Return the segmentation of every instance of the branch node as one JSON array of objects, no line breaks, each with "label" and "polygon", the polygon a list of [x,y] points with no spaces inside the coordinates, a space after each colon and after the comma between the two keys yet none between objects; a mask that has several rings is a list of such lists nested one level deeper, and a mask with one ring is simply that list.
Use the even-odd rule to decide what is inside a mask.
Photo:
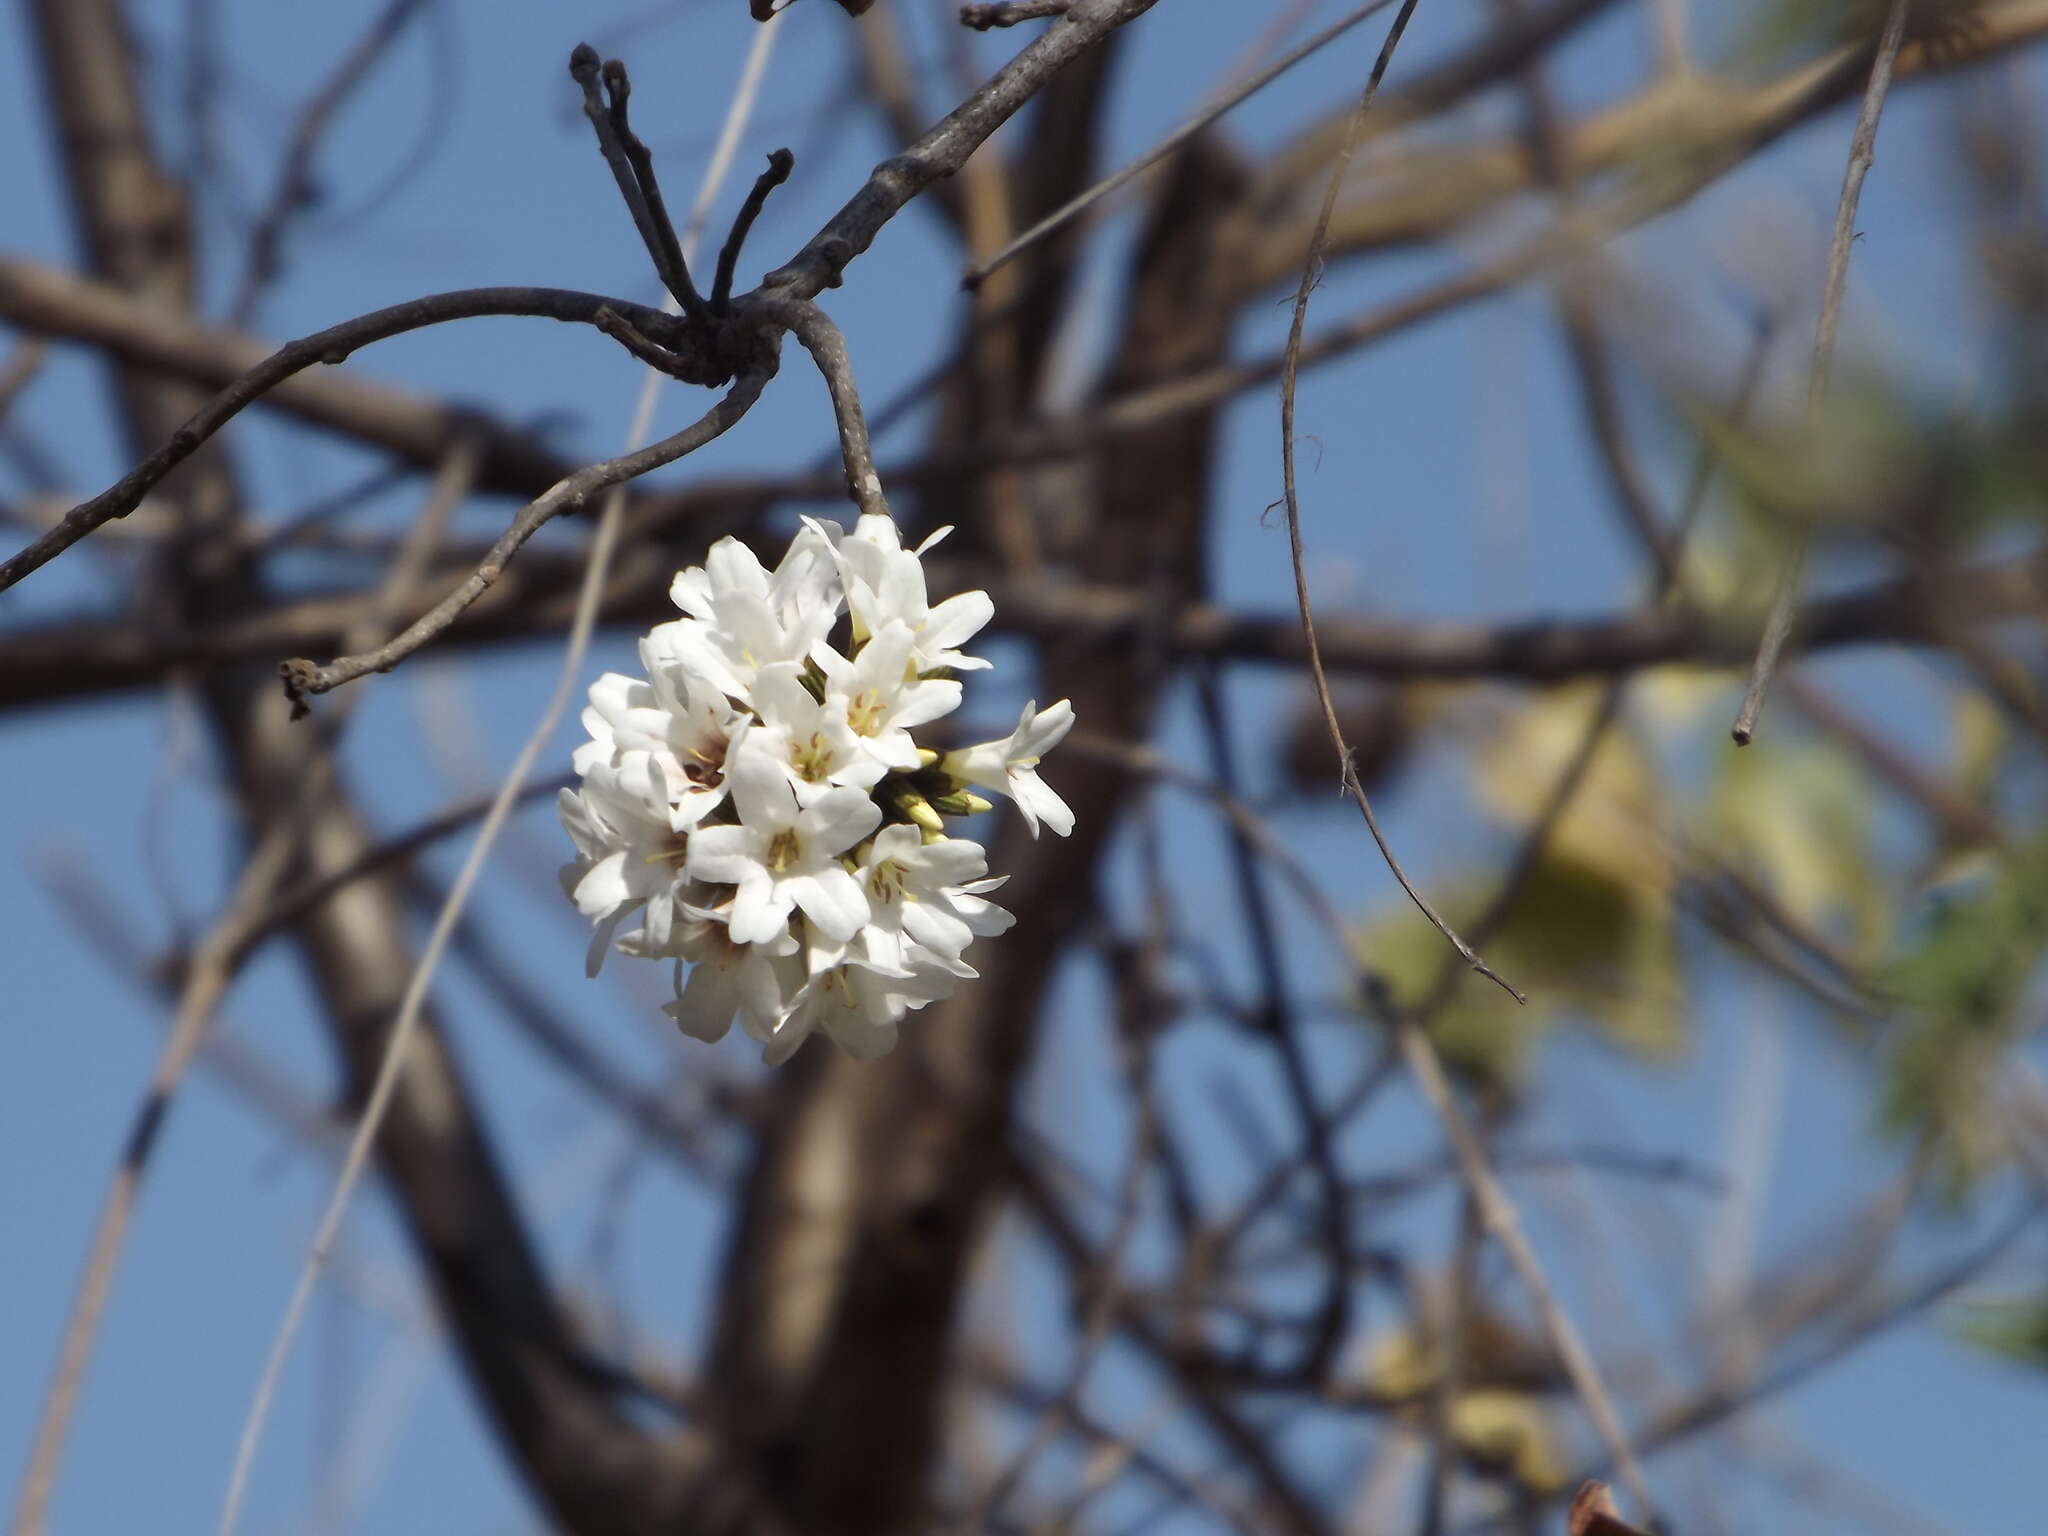
[{"label": "branch node", "polygon": [[1064,17],[1070,9],[1070,0],[993,0],[993,3],[967,3],[960,6],[958,16],[961,26],[978,31],[1011,27],[1030,20]]},{"label": "branch node", "polygon": [[304,719],[311,713],[310,694],[316,692],[320,669],[314,662],[303,658],[294,658],[282,662],[279,668],[283,689],[290,706],[290,719],[295,722]]}]

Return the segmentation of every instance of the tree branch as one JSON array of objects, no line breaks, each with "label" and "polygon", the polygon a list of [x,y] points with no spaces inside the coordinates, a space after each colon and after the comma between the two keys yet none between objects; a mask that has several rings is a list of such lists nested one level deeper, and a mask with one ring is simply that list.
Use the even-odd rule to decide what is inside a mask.
[{"label": "tree branch", "polygon": [[487,316],[520,315],[597,325],[605,312],[617,313],[651,336],[674,336],[674,318],[648,307],[571,290],[509,287],[460,290],[407,301],[332,326],[279,349],[208,402],[152,453],[106,491],[72,509],[56,526],[0,565],[0,590],[6,589],[106,523],[133,511],[146,495],[239,412],[294,375],[316,365],[339,366],[357,348],[404,333],[460,319]]},{"label": "tree branch", "polygon": [[298,658],[282,663],[281,670],[295,720],[307,713],[309,696],[324,693],[374,671],[388,671],[444,632],[497,581],[510,559],[538,529],[560,513],[577,510],[593,495],[686,456],[729,429],[754,405],[771,374],[768,370],[742,375],[725,398],[692,425],[655,444],[578,471],[523,508],[509,528],[462,584],[390,642],[358,655],[343,656],[323,666]]}]

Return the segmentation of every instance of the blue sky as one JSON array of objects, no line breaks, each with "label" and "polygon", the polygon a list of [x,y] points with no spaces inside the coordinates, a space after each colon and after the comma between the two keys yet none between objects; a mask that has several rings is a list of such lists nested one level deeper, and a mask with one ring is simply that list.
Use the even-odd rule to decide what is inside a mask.
[{"label": "blue sky", "polygon": [[[230,880],[223,802],[194,711],[174,696],[55,708],[0,721],[0,770],[14,813],[0,819],[0,954],[13,1050],[0,1101],[0,1451],[19,1464],[117,1144],[161,1038],[164,1010],[106,957],[126,945],[150,954],[208,922]],[[296,230],[260,328],[288,335],[427,290],[500,283],[562,284],[653,301],[655,286],[579,117],[562,62],[581,37],[630,60],[638,123],[684,205],[752,27],[739,3],[562,7],[531,0],[446,0],[340,119],[321,165],[331,211]],[[1632,600],[1635,576],[1582,432],[1544,296],[1527,291],[1459,313],[1310,377],[1301,396],[1308,525],[1325,603],[1422,616],[1606,610]],[[55,1530],[202,1529],[215,1518],[241,1420],[329,1179],[329,1167],[203,1071],[187,1086],[151,1173],[68,1455]],[[395,1228],[376,1194],[359,1200],[341,1260],[300,1346],[262,1459],[246,1529],[501,1532],[538,1528],[426,1318]],[[1889,1164],[1848,1061],[1798,1009],[1708,966],[1696,1002],[1696,1047],[1677,1069],[1654,1074],[1568,1040],[1546,1058],[1535,1142],[1559,1143],[1596,1117],[1607,1139],[1716,1163],[1761,1030],[1783,1042],[1785,1102],[1756,1243],[1778,1253]],[[592,1239],[621,1162],[621,1136],[515,1038],[473,975],[451,963],[436,995],[558,1274],[605,1280],[661,1349],[692,1359],[726,1214],[701,1188],[648,1161],[625,1184],[621,1246],[599,1263]],[[2048,1477],[2038,1452],[2042,1386],[1963,1353],[1918,1322],[1774,1404],[1765,1419],[1886,1493],[1976,1534],[2033,1530]],[[1850,354],[1907,356],[1920,377],[1961,378],[1975,349],[1934,95],[1908,88],[1895,97],[1863,207],[1846,340]],[[427,656],[367,686],[345,758],[359,798],[379,827],[399,828],[501,772],[539,710],[557,662],[536,645],[477,666]],[[621,440],[640,373],[606,341],[541,321],[481,321],[376,347],[350,366],[541,423],[563,450],[601,457]],[[536,808],[495,854],[477,910],[563,1016],[615,1054],[678,1083],[744,1070],[745,1052],[687,1050],[654,1009],[659,976],[581,977],[582,934],[553,889],[562,836]],[[821,115],[843,82],[845,16],[812,0],[790,16],[726,211],[769,147],[794,146],[799,167],[757,228],[742,281],[796,247],[886,150],[866,118]],[[1838,111],[1624,248],[1639,275],[1740,271],[1767,235],[1818,263],[1849,126]],[[242,209],[266,197],[284,124],[376,7],[219,5],[235,105],[221,125]],[[872,401],[886,399],[926,367],[955,320],[951,263],[928,215],[912,209],[829,295]],[[1259,24],[1232,0],[1167,0],[1133,30],[1109,140],[1117,160],[1155,140],[1205,95]],[[1276,612],[1289,604],[1283,535],[1260,515],[1278,490],[1275,405],[1261,392],[1230,411],[1217,501],[1219,598]],[[0,181],[8,252],[67,262],[72,242],[41,120],[24,17],[0,19]],[[1123,1135],[1093,977],[1075,969],[1026,1105],[1093,1164],[1113,1172]],[[269,950],[236,985],[222,1025],[318,1100],[331,1078],[311,999],[287,953]],[[58,454],[66,491],[89,495],[124,469],[92,363],[62,349],[17,411]],[[252,416],[231,437],[262,510],[282,515],[346,484],[368,461],[324,439]],[[789,366],[761,412],[678,473],[790,469],[830,446],[823,388]],[[1388,806],[1390,831],[1425,881],[1494,846],[1448,782],[1406,782]],[[1243,108],[1232,124],[1250,146],[1269,145],[1356,80],[1378,40],[1369,27]],[[1346,812],[1308,805],[1279,818],[1342,899],[1361,911],[1389,900],[1390,883]],[[1613,99],[1641,74],[1645,24],[1623,5],[1561,56],[1559,88],[1576,105]],[[1190,1086],[1231,1070],[1265,1103],[1271,1074],[1216,1024],[1194,1024],[1170,1044],[1164,1070]],[[90,606],[109,567],[88,546],[10,595],[11,617]],[[1726,1485],[1741,1473],[1712,1455],[1659,1463],[1659,1490],[1679,1509],[1698,1478],[1776,1530],[1794,1505]],[[1430,261],[1405,255],[1330,278],[1314,313],[1328,320],[1412,284]],[[1169,797],[1162,823],[1197,903],[1225,869],[1214,826]],[[1229,685],[1252,761],[1295,698],[1286,679],[1243,671]],[[1466,35],[1484,6],[1435,0],[1420,9],[1394,78]],[[1601,1305],[1566,1250],[1572,1214],[1533,1180],[1521,1186],[1571,1297]],[[178,3],[138,6],[173,147]],[[1419,1110],[1396,1102],[1352,1143],[1361,1165],[1424,1144]],[[1011,1300],[1025,1332],[1052,1337],[1061,1305],[1025,1255]],[[969,708],[993,726],[1030,688],[1015,649],[997,648],[1000,671]],[[86,875],[112,902],[90,937],[52,892],[65,869]],[[1305,1468],[1341,1469],[1356,1437],[1312,1425],[1288,1443]],[[1883,656],[1824,668],[1852,698],[1899,686]],[[1654,1339],[1673,1298],[1638,1280],[1617,1302]],[[1339,1082],[1367,1044],[1334,1026],[1319,1037],[1319,1065]],[[1147,1390],[1141,1369],[1113,1355],[1099,1391],[1126,1409]],[[1333,985],[1327,954],[1303,925],[1289,944],[1313,990]],[[1286,326],[1278,307],[1242,326],[1244,354],[1266,351]],[[362,206],[432,131],[431,154],[392,197]],[[379,500],[358,521],[393,526],[417,506],[417,489]],[[206,272],[214,310],[239,276],[231,240]],[[1169,710],[1161,741],[1191,748],[1194,716],[1184,697]],[[1449,1207],[1436,1203],[1401,1229],[1440,1243]],[[701,409],[692,391],[670,388],[657,431]],[[631,664],[624,639],[601,641],[587,671]],[[478,501],[462,514],[472,532],[494,528],[505,507]],[[1642,1197],[1618,1197],[1609,1219],[1661,1220]],[[1222,1152],[1203,1171],[1228,1191],[1245,1170]],[[431,73],[453,96],[438,127],[423,88]],[[1001,32],[971,45],[986,65],[1019,42]],[[910,5],[921,58],[935,57],[936,29]],[[1958,1244],[1961,1225],[1915,1239],[1928,1256]],[[1125,849],[1109,874],[1124,903],[1136,888]],[[328,1485],[337,1461],[363,1474],[344,1496]],[[884,442],[885,456],[915,449],[915,423]],[[1788,386],[1806,344],[1797,334],[1782,356]],[[445,879],[461,847],[428,861]],[[573,721],[548,761],[566,765]]]}]

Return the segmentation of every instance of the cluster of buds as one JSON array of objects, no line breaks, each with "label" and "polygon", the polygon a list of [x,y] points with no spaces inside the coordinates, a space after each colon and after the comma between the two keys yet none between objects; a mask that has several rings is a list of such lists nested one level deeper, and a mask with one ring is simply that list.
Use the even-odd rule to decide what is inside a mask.
[{"label": "cluster of buds", "polygon": [[639,644],[645,679],[607,673],[592,686],[583,721],[591,736],[572,759],[582,787],[561,792],[558,810],[579,855],[561,871],[565,890],[596,927],[587,962],[593,976],[610,950],[674,962],[676,999],[665,1008],[686,1034],[719,1040],[737,1017],[775,1065],[820,1028],[855,1058],[873,1058],[893,1048],[900,1019],[978,974],[964,957],[971,941],[1007,930],[1014,918],[985,898],[996,886],[980,843],[947,834],[947,820],[990,809],[977,787],[1009,795],[1031,827],[1069,833],[1073,814],[1035,769],[1073,723],[1071,705],[1026,706],[1010,737],[943,754],[919,745],[912,732],[958,709],[964,691],[954,675],[990,665],[959,651],[993,616],[989,595],[976,590],[930,605],[921,557],[945,531],[908,550],[887,516],[864,515],[850,535],[831,522],[807,521],[773,572],[732,537],[675,577],[670,595],[685,617],[657,626]]}]

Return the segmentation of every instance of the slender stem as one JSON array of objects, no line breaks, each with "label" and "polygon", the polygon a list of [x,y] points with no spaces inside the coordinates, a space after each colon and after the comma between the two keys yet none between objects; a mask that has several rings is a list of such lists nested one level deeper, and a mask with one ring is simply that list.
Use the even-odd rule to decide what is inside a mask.
[{"label": "slender stem", "polygon": [[461,318],[520,315],[595,325],[607,309],[644,330],[672,335],[676,321],[661,311],[627,301],[572,290],[526,287],[496,287],[454,291],[415,299],[342,322],[283,347],[222,390],[181,426],[168,443],[98,496],[69,510],[57,525],[0,564],[1,592],[108,522],[133,512],[160,482],[243,409],[287,379],[318,364],[340,366],[358,347]]},{"label": "slender stem", "polygon": [[1496,972],[1455,932],[1411,882],[1382,831],[1355,771],[1352,752],[1343,736],[1321,658],[1308,589],[1294,454],[1296,389],[1309,296],[1316,283],[1339,186],[1392,55],[1416,7],[1417,0],[1404,0],[1376,59],[1358,107],[1348,121],[1345,138],[1330,173],[1318,219],[1310,241],[1295,299],[1288,341],[1283,359],[1280,390],[1284,503],[1297,604],[1309,669],[1328,733],[1338,757],[1343,790],[1355,801],[1387,866],[1411,901],[1474,970],[1494,981],[1519,1002],[1527,999]]},{"label": "slender stem", "polygon": [[390,642],[359,654],[339,657],[322,667],[302,658],[285,662],[281,669],[296,718],[307,713],[307,697],[324,693],[374,671],[388,671],[443,632],[496,582],[514,553],[553,517],[583,505],[590,497],[689,454],[729,429],[752,407],[771,374],[763,371],[741,376],[724,399],[692,425],[658,443],[578,471],[523,508],[478,566],[456,589]]},{"label": "slender stem", "polygon": [[695,320],[707,319],[707,308],[691,280],[671,223],[660,203],[657,184],[650,199],[648,188],[654,182],[650,153],[628,128],[625,103],[631,89],[620,63],[601,64],[597,52],[587,44],[578,44],[571,54],[569,70],[583,92],[585,114],[593,126],[601,150],[656,272],[687,316]]},{"label": "slender stem", "polygon": [[227,312],[229,324],[240,328],[249,322],[266,285],[278,274],[286,229],[292,217],[311,204],[315,194],[313,162],[331,121],[426,5],[426,0],[390,0],[356,44],[302,108],[290,133],[270,201],[256,220],[249,237],[243,273]]},{"label": "slender stem", "polygon": [[[1903,39],[1911,0],[1891,0],[1851,145],[1830,244],[1808,394],[1808,431],[1818,430],[1846,286],[1847,271],[1854,238],[1854,225],[1863,182],[1873,161],[1877,129]],[[1747,745],[1753,737],[1769,685],[1793,624],[1807,541],[1802,531],[1789,554],[1775,591],[1747,689],[1730,734],[1737,745]]]},{"label": "slender stem", "polygon": [[794,166],[794,155],[788,148],[779,148],[769,153],[769,168],[758,176],[745,201],[719,254],[710,301],[711,310],[721,316],[729,311],[736,263],[749,233],[772,190],[787,180]]},{"label": "slender stem", "polygon": [[[969,267],[962,277],[962,287],[975,288],[1002,266],[1150,168],[1294,66],[1385,7],[1394,0],[1368,0],[1233,88],[1229,89],[1145,153],[1068,201],[983,261]],[[967,16],[968,6],[962,13],[963,22],[973,27]]]},{"label": "slender stem", "polygon": [[604,63],[602,77],[608,100],[608,119],[617,138],[627,156],[645,204],[653,232],[659,244],[659,257],[682,287],[675,295],[684,312],[699,321],[706,317],[706,308],[698,295],[689,272],[688,261],[671,220],[653,166],[652,152],[630,127],[628,105],[631,92],[630,80],[622,60],[614,59]]},{"label": "slender stem", "polygon": [[812,357],[824,378],[832,401],[849,494],[863,515],[891,516],[874,462],[867,428],[843,335],[823,310],[806,300],[754,299],[748,302],[748,313],[758,315],[794,334]]},{"label": "slender stem", "polygon": [[[255,1456],[290,1347],[395,1092],[435,969],[458,927],[486,859],[541,751],[549,742],[574,689],[602,603],[623,520],[625,471],[603,482],[611,486],[590,547],[556,683],[540,717],[502,781],[468,855],[437,914],[428,942],[413,970],[387,1038],[378,1071],[311,1250],[270,1351],[241,1438],[220,1525],[221,1536],[233,1536]],[[773,372],[773,353],[761,369],[740,375],[725,399],[696,424],[651,449],[636,449],[582,474],[614,470],[701,433],[702,437],[668,456],[674,458],[714,436],[745,414]],[[771,20],[750,52],[749,68],[728,110],[724,139],[733,140],[753,107],[760,70],[777,27]],[[629,445],[644,443],[652,421],[662,376],[651,368],[643,384],[628,435]],[[720,154],[707,171],[697,206],[708,207],[729,156]]]},{"label": "slender stem", "polygon": [[[306,831],[332,787],[335,759],[331,747],[346,719],[346,711],[336,711],[321,733],[305,741],[292,811],[275,821],[251,851],[221,916],[191,953],[169,1033],[129,1129],[116,1173],[101,1207],[83,1277],[66,1322],[58,1366],[44,1405],[12,1529],[24,1536],[42,1529],[63,1450],[148,1167],[185,1075],[206,1039],[208,1027],[251,947],[250,942],[304,845]],[[448,455],[426,505],[407,533],[364,616],[352,627],[358,644],[370,644],[407,599],[453,511],[473,485],[477,456],[474,442],[465,442]]]}]

